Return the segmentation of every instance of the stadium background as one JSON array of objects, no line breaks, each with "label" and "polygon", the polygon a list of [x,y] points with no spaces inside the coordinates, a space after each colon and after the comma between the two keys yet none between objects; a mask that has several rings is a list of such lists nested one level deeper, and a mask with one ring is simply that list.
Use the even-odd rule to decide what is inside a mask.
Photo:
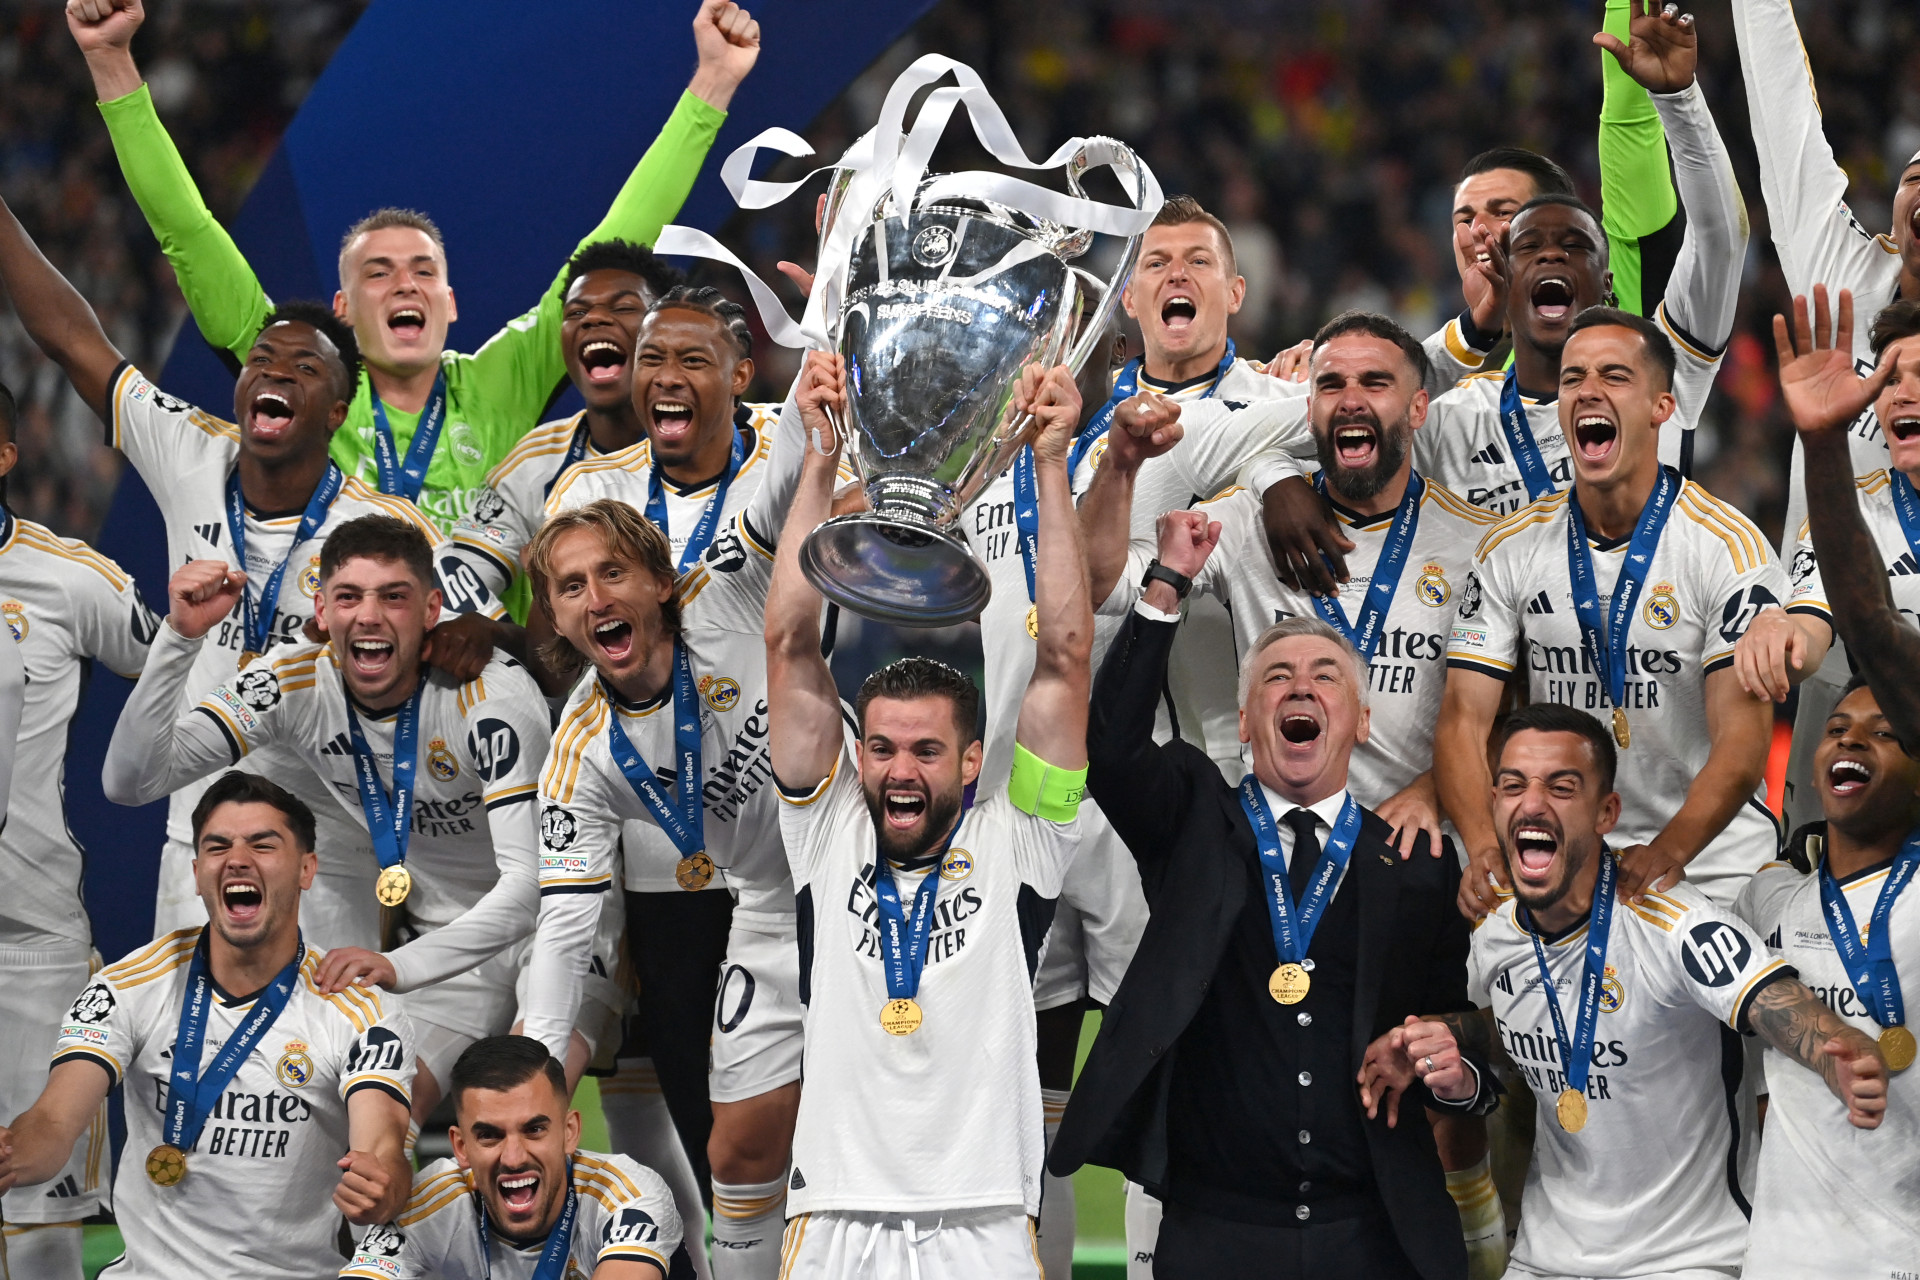
[{"label": "stadium background", "polygon": [[[1243,353],[1266,356],[1350,305],[1388,311],[1422,334],[1460,306],[1448,239],[1451,186],[1462,160],[1489,145],[1515,142],[1556,157],[1597,204],[1598,0],[1054,0],[915,0],[767,0],[754,6],[767,43],[683,220],[713,229],[771,281],[776,259],[812,260],[803,205],[736,217],[714,176],[718,159],[768,123],[799,128],[824,156],[836,155],[872,116],[893,74],[923,51],[946,53],[980,69],[1033,154],[1074,133],[1112,133],[1140,148],[1169,192],[1192,192],[1230,224],[1249,293],[1232,331]],[[457,12],[408,0],[156,0],[135,48],[159,109],[216,215],[237,232],[275,296],[326,295],[336,230],[375,203],[417,203],[446,224],[463,317],[450,341],[469,348],[530,302],[653,133],[693,62],[684,4],[468,3]],[[169,269],[123,183],[59,3],[0,0],[0,191],[56,265],[90,298],[120,349],[175,391],[224,412],[231,387],[193,330]],[[1748,201],[1753,230],[1737,327],[1701,435],[1697,475],[1778,537],[1790,432],[1778,402],[1767,323],[1786,299],[1760,196],[1727,0],[1701,0],[1702,80]],[[92,417],[6,311],[0,314],[0,378],[20,396],[19,461],[6,497],[18,514],[101,546],[139,575],[152,604],[164,606],[164,570],[147,499]],[[1868,229],[1886,227],[1892,179],[1920,143],[1920,11],[1907,0],[1822,0],[1797,6],[1830,140],[1852,181],[1848,199]],[[71,822],[90,850],[88,888],[100,950],[111,960],[148,936],[158,814],[110,809],[98,795],[98,760],[125,684],[104,671],[88,691],[69,767]],[[1116,1179],[1096,1170],[1079,1187],[1084,1261],[1103,1272],[1119,1260]],[[900,652],[903,638],[872,627],[842,631],[846,669]],[[907,639],[978,669],[978,635],[964,627]],[[778,399],[797,362],[766,346],[752,398]],[[108,1227],[89,1242],[96,1266],[116,1249]]]}]

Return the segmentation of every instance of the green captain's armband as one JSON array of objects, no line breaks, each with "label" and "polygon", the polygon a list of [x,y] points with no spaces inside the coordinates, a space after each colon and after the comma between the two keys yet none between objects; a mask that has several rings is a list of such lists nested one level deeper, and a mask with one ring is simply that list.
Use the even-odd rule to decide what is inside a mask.
[{"label": "green captain's armband", "polygon": [[1087,769],[1067,770],[1050,765],[1016,742],[1009,786],[1009,797],[1015,806],[1028,814],[1058,823],[1073,822],[1085,793]]}]

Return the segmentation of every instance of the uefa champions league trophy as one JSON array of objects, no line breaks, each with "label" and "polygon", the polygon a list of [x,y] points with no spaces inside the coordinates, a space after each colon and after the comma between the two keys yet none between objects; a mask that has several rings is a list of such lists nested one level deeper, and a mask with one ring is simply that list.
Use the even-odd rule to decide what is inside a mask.
[{"label": "uefa champions league trophy", "polygon": [[[802,568],[825,597],[862,615],[897,625],[936,628],[976,617],[991,595],[988,572],[954,529],[955,521],[1030,441],[1034,419],[1013,409],[1011,392],[1022,367],[1065,363],[1077,375],[1105,331],[1162,195],[1149,169],[1123,143],[1107,138],[1071,139],[1044,162],[1029,162],[978,77],[962,64],[929,54],[896,80],[876,125],[837,164],[822,222],[818,271],[805,322],[796,327],[760,281],[748,279],[776,341],[838,350],[846,364],[846,409],[834,421],[871,509],[829,520],[811,533],[801,550]],[[979,139],[996,158],[1019,167],[1063,171],[1067,195],[1001,173],[975,172],[927,177],[924,167],[955,106],[966,106]],[[811,152],[796,136],[775,129],[730,157],[722,172],[743,208],[769,205],[802,185],[752,182],[745,176],[760,145],[802,156]],[[693,252],[743,265],[701,233],[669,227],[657,247],[662,253]],[[1073,265],[1100,232],[1126,238],[1107,279]],[[1099,166],[1113,170],[1133,207],[1090,201],[1082,190],[1082,177]],[[929,94],[910,132],[901,128],[908,97],[949,71],[961,82]]]}]

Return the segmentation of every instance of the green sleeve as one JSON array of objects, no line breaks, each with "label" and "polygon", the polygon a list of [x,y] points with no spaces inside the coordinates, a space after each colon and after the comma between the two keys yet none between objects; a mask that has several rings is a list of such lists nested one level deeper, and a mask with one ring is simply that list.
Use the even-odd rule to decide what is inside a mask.
[{"label": "green sleeve", "polygon": [[155,112],[146,84],[134,92],[99,105],[128,186],[174,269],[179,285],[203,335],[216,347],[229,350],[243,361],[272,306],[246,259],[204,203],[176,147]]},{"label": "green sleeve", "polygon": [[[1642,291],[1642,241],[1672,223],[1679,206],[1668,163],[1665,133],[1647,91],[1624,72],[1612,54],[1602,49],[1603,93],[1598,140],[1603,226],[1609,240],[1611,269],[1621,308],[1636,314],[1646,314]],[[1624,41],[1629,37],[1628,0],[1607,0],[1604,29]]]},{"label": "green sleeve", "polygon": [[[536,421],[566,373],[560,345],[561,305],[566,272],[564,263],[535,309],[509,323],[466,361],[465,377],[488,406],[487,423],[505,435],[484,442],[492,466]],[[668,121],[626,181],[603,219],[579,246],[615,237],[651,245],[664,225],[678,214],[726,117],[724,113],[688,92],[683,94]]]}]

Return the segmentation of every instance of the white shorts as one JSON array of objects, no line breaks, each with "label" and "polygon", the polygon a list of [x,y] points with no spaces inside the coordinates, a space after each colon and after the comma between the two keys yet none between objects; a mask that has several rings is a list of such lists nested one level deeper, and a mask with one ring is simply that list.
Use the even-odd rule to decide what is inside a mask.
[{"label": "white shorts", "polygon": [[779,1280],[1008,1280],[1041,1280],[1042,1270],[1035,1243],[1033,1223],[1021,1206],[953,1211],[912,1216],[848,1211],[819,1211],[790,1219],[784,1236]]},{"label": "white shorts", "polygon": [[[624,894],[612,890],[601,895],[602,905],[588,969],[582,980],[581,1003],[575,1019],[575,1029],[586,1042],[590,1067],[611,1067],[624,1035],[624,1020],[631,1003],[630,981],[621,960],[625,918]],[[516,1004],[524,1011],[532,966],[523,963],[518,972],[515,987]]]},{"label": "white shorts", "polygon": [[755,1097],[801,1078],[804,1008],[799,997],[799,950],[793,917],[734,910],[725,959],[722,964],[711,1041],[709,1095],[712,1102],[736,1102]]},{"label": "white shorts", "polygon": [[1148,915],[1136,862],[1096,805],[1083,799],[1080,809],[1080,844],[1068,868],[1033,986],[1035,1010],[1048,1010],[1088,997],[1104,1006],[1112,1000],[1138,946]]},{"label": "white shorts", "polygon": [[529,946],[525,940],[493,956],[480,966],[401,996],[402,1006],[415,1027],[417,1066],[429,1071],[444,1091],[453,1062],[475,1040],[509,1032],[517,1012],[516,985]]},{"label": "white shorts", "polygon": [[[351,946],[371,950],[380,950],[380,908],[374,891],[379,867],[369,856],[348,856],[332,859],[322,856],[313,884],[302,896],[300,909],[302,936],[309,945],[325,950]],[[169,839],[163,847],[155,912],[155,938],[182,928],[203,926],[208,919],[193,878],[193,851],[189,845]]]},{"label": "white shorts", "polygon": [[[33,1105],[46,1085],[52,1055],[64,1017],[97,966],[90,946],[70,944],[47,949],[0,946],[0,1028],[0,1115],[11,1121]],[[41,1224],[75,1222],[101,1210],[106,1194],[105,1180],[110,1159],[105,1100],[86,1132],[81,1135],[62,1171],[46,1183],[12,1189],[0,1198],[0,1214],[8,1224]]]}]

